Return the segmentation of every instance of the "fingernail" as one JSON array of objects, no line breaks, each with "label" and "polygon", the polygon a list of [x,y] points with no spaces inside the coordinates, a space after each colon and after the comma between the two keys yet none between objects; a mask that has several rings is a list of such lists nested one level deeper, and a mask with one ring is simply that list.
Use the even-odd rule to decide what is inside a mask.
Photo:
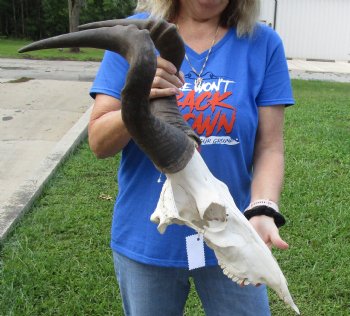
[{"label": "fingernail", "polygon": [[184,83],[185,82],[184,75],[185,74],[181,71],[179,72],[180,80]]}]

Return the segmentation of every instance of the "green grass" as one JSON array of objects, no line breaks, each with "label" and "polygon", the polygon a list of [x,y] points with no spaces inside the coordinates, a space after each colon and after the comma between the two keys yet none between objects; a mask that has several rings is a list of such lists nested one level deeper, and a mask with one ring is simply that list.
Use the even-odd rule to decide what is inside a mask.
[{"label": "green grass", "polygon": [[80,53],[73,53],[69,52],[69,49],[50,49],[19,54],[18,50],[26,45],[31,43],[32,41],[21,40],[15,39],[0,39],[0,58],[17,58],[38,59],[61,60],[68,60],[91,61],[100,61],[103,56],[103,50],[96,49],[90,48],[81,48]]},{"label": "green grass", "polygon": [[[117,189],[114,177],[119,159],[96,160],[84,142],[59,170],[30,211],[17,226],[2,246],[0,266],[0,315],[122,315],[121,303],[114,277],[109,241],[109,233],[113,202]],[[350,176],[350,85],[310,81],[293,81],[297,105],[287,109],[285,129],[286,149],[286,180],[280,208],[289,221],[281,230],[281,235],[291,244],[288,251],[273,251],[289,282],[290,291],[304,316],[331,316],[350,315],[350,275],[349,271],[350,245]],[[186,316],[204,316],[199,299],[192,289],[186,308]],[[274,293],[270,291],[272,314],[278,316],[294,315]]]}]

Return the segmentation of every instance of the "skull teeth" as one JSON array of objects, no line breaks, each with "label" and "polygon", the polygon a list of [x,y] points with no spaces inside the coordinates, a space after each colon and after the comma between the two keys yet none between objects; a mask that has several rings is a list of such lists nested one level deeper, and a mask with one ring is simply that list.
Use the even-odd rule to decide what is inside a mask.
[{"label": "skull teeth", "polygon": [[256,285],[254,284],[256,283],[252,282],[246,278],[243,279],[238,277],[231,273],[228,267],[224,264],[223,263],[219,263],[220,267],[221,267],[224,274],[228,277],[235,282],[240,285],[250,285],[248,284]]}]

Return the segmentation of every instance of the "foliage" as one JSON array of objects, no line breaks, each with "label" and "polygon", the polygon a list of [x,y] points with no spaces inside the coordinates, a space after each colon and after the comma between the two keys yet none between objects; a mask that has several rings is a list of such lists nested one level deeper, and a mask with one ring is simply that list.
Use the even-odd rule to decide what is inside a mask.
[{"label": "foliage", "polygon": [[[33,39],[39,39],[45,37],[55,36],[56,35],[65,33],[69,31],[68,7],[66,1],[61,1],[43,0],[41,1],[43,16],[42,21],[43,27],[41,33],[37,35],[34,33],[26,35],[24,34],[22,37]],[[35,32],[35,29],[32,31]]]},{"label": "foliage", "polygon": [[[0,315],[123,315],[114,275],[109,242],[109,233],[113,201],[118,185],[112,181],[118,164],[118,159],[96,160],[85,142],[56,174],[40,198],[3,245],[0,254]],[[348,209],[350,202],[349,189],[350,149],[350,93],[349,84],[308,81],[292,81],[297,105],[286,109],[285,137],[286,141],[286,169],[285,186],[281,201],[281,208],[288,221],[280,232],[290,245],[289,251],[273,251],[288,279],[292,295],[304,316],[327,316],[350,315],[349,290],[350,277],[348,265],[350,254],[350,213]],[[275,294],[270,292],[272,315],[295,316]],[[192,288],[185,315],[194,316],[204,315],[198,298]]]},{"label": "foliage", "polygon": [[80,20],[82,24],[94,21],[106,20],[111,19],[121,18],[125,17],[131,13],[135,6],[135,1],[115,0],[85,0],[85,5],[82,11]]},{"label": "foliage", "polygon": [[[19,38],[28,38],[33,40],[65,33],[69,31],[68,2],[60,0],[0,0],[0,36]],[[135,6],[135,0],[85,0],[80,16],[81,23],[125,17],[130,14]]]}]

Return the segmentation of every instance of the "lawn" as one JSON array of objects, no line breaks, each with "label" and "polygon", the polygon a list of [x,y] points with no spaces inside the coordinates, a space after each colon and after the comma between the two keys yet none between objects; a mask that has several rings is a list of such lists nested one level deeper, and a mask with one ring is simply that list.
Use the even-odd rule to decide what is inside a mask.
[{"label": "lawn", "polygon": [[91,48],[81,48],[80,53],[72,53],[67,49],[50,49],[25,53],[21,54],[17,52],[20,48],[26,45],[31,43],[33,41],[14,39],[6,39],[0,38],[0,58],[20,58],[33,59],[66,60],[94,61],[100,61],[103,56],[103,50]]},{"label": "lawn", "polygon": [[[30,211],[17,226],[1,247],[0,276],[0,315],[123,315],[117,287],[114,278],[109,241],[109,233],[113,202],[118,187],[114,179],[119,159],[96,160],[84,142],[59,170]],[[331,316],[350,315],[350,274],[349,270],[350,246],[350,100],[350,84],[309,81],[293,81],[297,105],[286,110],[285,134],[286,146],[286,170],[285,185],[281,202],[281,209],[289,222],[281,230],[281,235],[291,244],[288,251],[273,251],[289,282],[290,291],[304,316]],[[270,298],[273,315],[282,316],[294,315],[271,290]],[[192,290],[186,309],[186,316],[203,315],[198,298]]]}]

